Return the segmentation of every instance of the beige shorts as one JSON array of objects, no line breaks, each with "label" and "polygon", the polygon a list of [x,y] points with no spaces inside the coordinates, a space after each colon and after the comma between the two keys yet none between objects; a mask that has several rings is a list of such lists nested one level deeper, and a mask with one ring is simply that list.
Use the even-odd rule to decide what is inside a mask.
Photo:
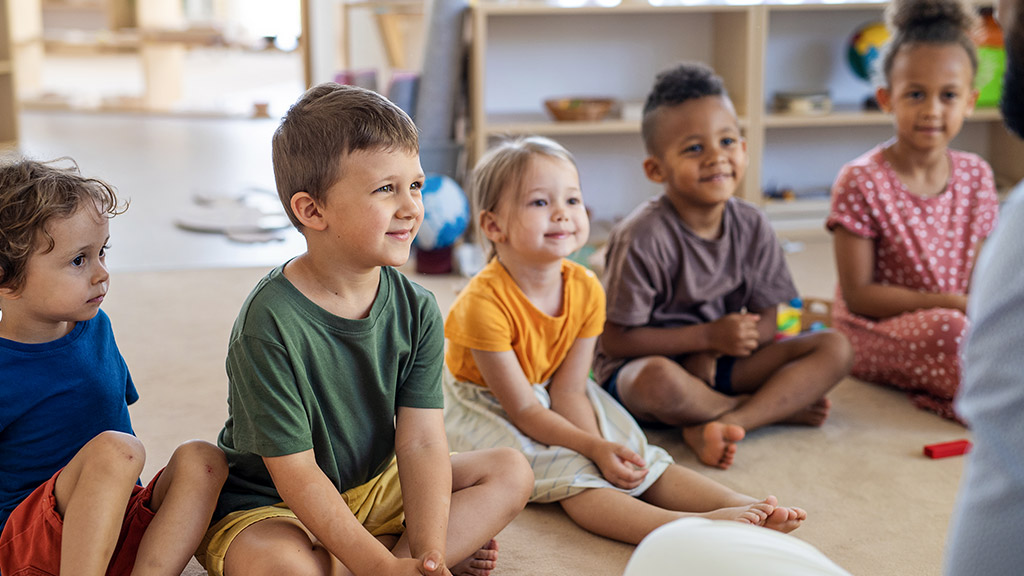
[{"label": "beige shorts", "polygon": [[[341,495],[358,521],[374,536],[400,534],[404,532],[404,510],[396,460],[393,458],[387,469],[369,482],[345,492]],[[211,576],[223,576],[224,559],[231,543],[245,529],[260,521],[273,518],[297,519],[296,515],[283,502],[275,505],[231,512],[208,530],[196,553],[196,558]]]}]

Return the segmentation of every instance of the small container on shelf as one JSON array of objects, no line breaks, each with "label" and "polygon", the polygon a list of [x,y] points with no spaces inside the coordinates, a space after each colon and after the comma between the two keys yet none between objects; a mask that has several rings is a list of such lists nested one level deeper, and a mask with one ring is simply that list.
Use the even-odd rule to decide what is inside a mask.
[{"label": "small container on shelf", "polygon": [[600,121],[610,116],[618,103],[616,99],[603,97],[566,97],[560,98],[548,99],[544,101],[545,106],[552,117],[557,121]]},{"label": "small container on shelf", "polygon": [[830,113],[832,109],[832,103],[828,91],[811,91],[807,92],[776,92],[773,99],[773,108],[775,112],[784,114],[805,115],[822,115]]}]

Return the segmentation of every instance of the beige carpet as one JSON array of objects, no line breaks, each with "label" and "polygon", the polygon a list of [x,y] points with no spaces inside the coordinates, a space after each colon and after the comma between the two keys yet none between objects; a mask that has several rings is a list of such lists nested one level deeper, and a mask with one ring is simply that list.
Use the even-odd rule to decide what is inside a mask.
[{"label": "beige carpet", "polygon": [[[740,446],[736,464],[728,471],[710,470],[698,464],[673,432],[651,433],[652,441],[666,447],[681,464],[699,469],[735,489],[757,496],[776,494],[782,503],[805,507],[810,519],[793,534],[813,544],[854,575],[939,575],[946,531],[963,462],[962,457],[933,461],[922,456],[922,445],[968,436],[963,428],[914,409],[902,394],[847,379],[832,394],[834,414],[822,429],[778,427],[752,433]],[[174,447],[190,437],[214,441],[226,415],[226,379],[223,367],[228,333],[241,302],[266,269],[218,269],[190,271],[115,273],[105,308],[111,317],[120,348],[129,365],[142,399],[131,409],[136,431],[148,449],[144,481],[165,463]],[[570,522],[557,506],[531,506],[498,536],[501,552],[497,576],[573,575],[616,576],[621,574],[633,548],[585,533]],[[448,307],[460,281],[447,277],[415,278],[436,293],[443,310]],[[202,574],[195,563],[185,573]],[[820,260],[809,268],[822,269]]]}]

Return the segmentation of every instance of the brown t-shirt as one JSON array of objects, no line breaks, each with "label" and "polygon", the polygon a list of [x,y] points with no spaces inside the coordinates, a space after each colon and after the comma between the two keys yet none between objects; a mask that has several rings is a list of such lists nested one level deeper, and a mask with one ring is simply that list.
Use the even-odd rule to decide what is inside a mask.
[{"label": "brown t-shirt", "polygon": [[[610,237],[603,281],[607,295],[607,322],[627,327],[647,326],[668,327],[706,323],[745,308],[752,312],[768,309],[798,296],[778,240],[767,219],[757,207],[736,197],[728,201],[723,213],[722,236],[714,240],[701,239],[685,225],[666,196],[662,195],[643,204],[616,226]],[[593,373],[597,382],[604,384],[629,358],[607,356],[599,338]]]}]

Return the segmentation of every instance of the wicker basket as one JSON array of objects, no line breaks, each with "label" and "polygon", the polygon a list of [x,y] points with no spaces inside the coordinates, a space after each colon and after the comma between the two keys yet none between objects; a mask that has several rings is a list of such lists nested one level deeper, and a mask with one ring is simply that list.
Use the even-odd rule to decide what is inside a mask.
[{"label": "wicker basket", "polygon": [[598,121],[607,117],[612,110],[616,103],[616,99],[608,98],[573,97],[549,99],[544,102],[548,111],[556,121]]}]

